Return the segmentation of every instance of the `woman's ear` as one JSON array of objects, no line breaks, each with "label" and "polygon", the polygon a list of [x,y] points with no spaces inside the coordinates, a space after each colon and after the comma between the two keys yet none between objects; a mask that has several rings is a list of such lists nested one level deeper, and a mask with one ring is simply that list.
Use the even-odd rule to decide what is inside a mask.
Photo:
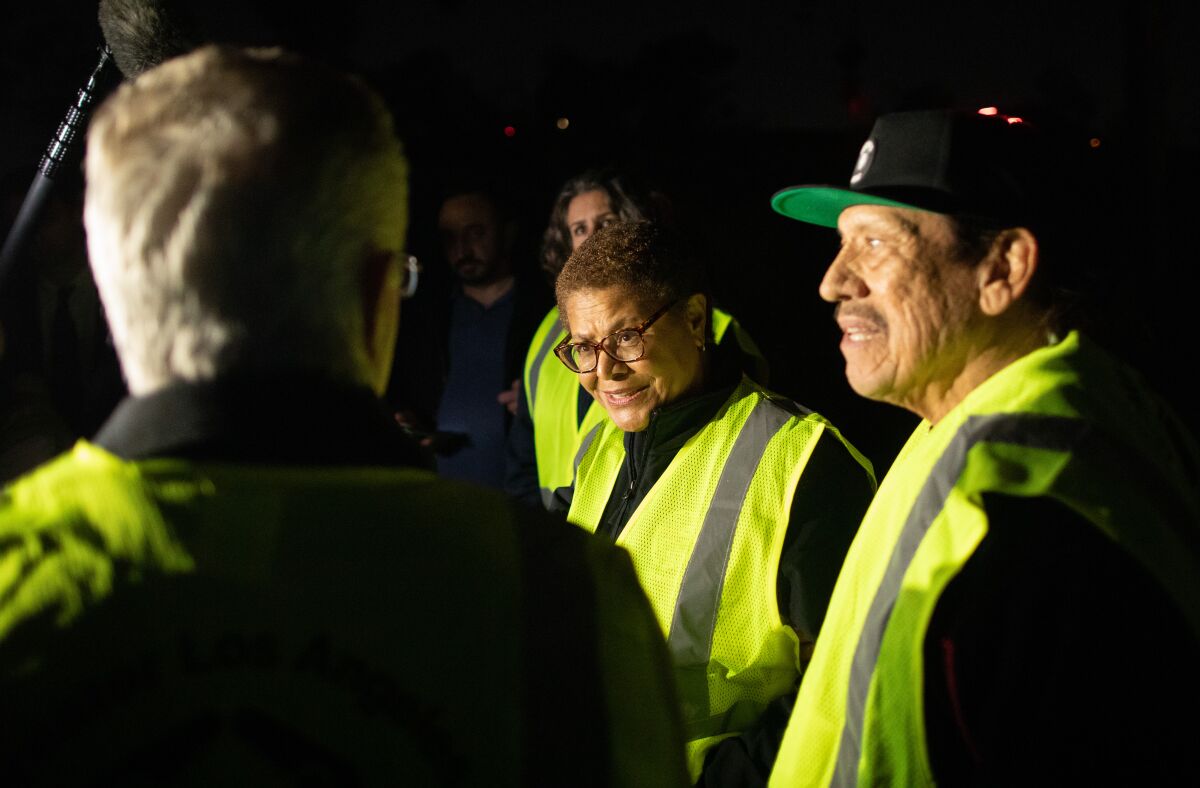
[{"label": "woman's ear", "polygon": [[696,293],[688,297],[686,308],[686,320],[688,328],[698,348],[703,348],[707,340],[708,298],[704,294]]},{"label": "woman's ear", "polygon": [[997,236],[987,256],[981,263],[979,269],[979,301],[981,310],[984,314],[994,317],[1006,311],[1026,293],[1039,264],[1039,250],[1036,237],[1024,226],[1002,230]]}]

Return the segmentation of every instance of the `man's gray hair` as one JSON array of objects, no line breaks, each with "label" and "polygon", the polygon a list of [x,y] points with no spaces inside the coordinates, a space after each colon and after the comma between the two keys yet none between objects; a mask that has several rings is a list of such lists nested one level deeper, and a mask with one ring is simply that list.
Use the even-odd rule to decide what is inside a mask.
[{"label": "man's gray hair", "polygon": [[141,395],[175,381],[201,381],[230,373],[279,369],[312,371],[350,382],[368,382],[372,374],[364,338],[363,265],[372,251],[401,251],[407,222],[407,167],[383,102],[360,82],[333,70],[272,50],[207,47],[152,69],[119,89],[97,112],[88,134],[85,218],[91,262],[130,390]]}]

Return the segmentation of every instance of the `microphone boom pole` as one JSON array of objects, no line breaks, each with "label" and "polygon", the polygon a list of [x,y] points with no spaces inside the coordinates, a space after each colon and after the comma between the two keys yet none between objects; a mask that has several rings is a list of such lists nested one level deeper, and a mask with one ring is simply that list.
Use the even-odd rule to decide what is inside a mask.
[{"label": "microphone boom pole", "polygon": [[55,133],[38,166],[37,172],[0,252],[0,293],[39,218],[52,188],[55,177],[76,147],[77,139],[85,128],[101,89],[107,89],[114,75],[120,77],[109,47],[105,45],[100,48],[100,60],[85,84],[78,92],[75,102],[71,105]]}]

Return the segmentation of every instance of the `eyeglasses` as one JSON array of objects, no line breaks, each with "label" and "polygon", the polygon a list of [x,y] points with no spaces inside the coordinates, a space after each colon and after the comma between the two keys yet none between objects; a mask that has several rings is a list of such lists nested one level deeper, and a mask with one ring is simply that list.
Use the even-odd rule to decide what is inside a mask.
[{"label": "eyeglasses", "polygon": [[675,302],[670,302],[658,310],[638,327],[619,330],[605,337],[599,342],[569,342],[569,334],[554,350],[555,354],[564,365],[574,373],[591,373],[597,366],[601,350],[613,360],[628,363],[640,360],[645,354],[645,344],[643,335],[655,321],[668,312]]},{"label": "eyeglasses", "polygon": [[417,290],[419,275],[422,269],[420,262],[416,256],[409,254],[405,256],[401,294],[401,298],[405,299],[413,297]]}]

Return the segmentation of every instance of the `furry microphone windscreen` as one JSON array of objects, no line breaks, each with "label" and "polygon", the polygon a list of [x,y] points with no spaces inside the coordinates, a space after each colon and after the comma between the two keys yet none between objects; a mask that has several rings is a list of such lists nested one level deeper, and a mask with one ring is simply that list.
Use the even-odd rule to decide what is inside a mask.
[{"label": "furry microphone windscreen", "polygon": [[100,0],[98,19],[103,35],[121,72],[130,79],[170,58],[184,54],[204,44],[213,43],[246,46],[294,46],[298,43],[293,16],[279,0]]}]

